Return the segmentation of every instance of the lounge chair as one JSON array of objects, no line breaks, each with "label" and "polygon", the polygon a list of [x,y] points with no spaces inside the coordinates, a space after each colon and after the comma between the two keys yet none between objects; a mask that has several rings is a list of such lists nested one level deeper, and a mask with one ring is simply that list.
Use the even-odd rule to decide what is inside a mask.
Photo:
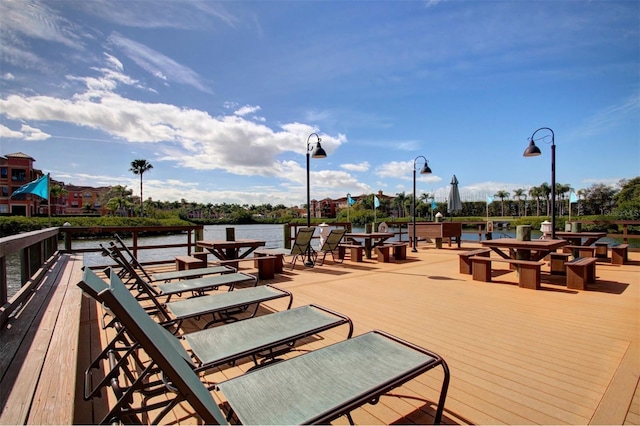
[{"label": "lounge chair", "polygon": [[[215,322],[233,320],[238,318],[229,316],[247,310],[249,306],[256,306],[251,316],[243,316],[242,319],[251,318],[255,316],[261,303],[285,297],[289,298],[286,309],[291,309],[293,295],[289,292],[270,285],[264,286],[247,288],[167,303],[164,318],[170,317],[172,320],[160,323],[166,328],[175,328],[176,333],[180,328],[183,320],[199,316],[212,315],[212,320],[203,327],[206,328]],[[106,347],[90,364],[85,373],[85,400],[90,399],[100,393],[100,389],[116,377],[121,364],[130,355],[135,348],[130,340],[126,337],[117,319],[109,324],[114,326],[118,331],[115,337]],[[87,295],[102,303],[98,293],[108,288],[108,284],[91,270],[85,267],[82,281],[77,284]],[[104,379],[94,386],[91,385],[93,372],[101,367],[103,361],[108,361],[110,366]],[[115,273],[107,268],[107,274]],[[107,311],[108,307],[103,305]]]},{"label": "lounge chair", "polygon": [[[267,363],[295,346],[296,341],[342,325],[348,325],[347,339],[352,336],[353,326],[349,318],[317,305],[306,305],[300,307],[227,324],[217,327],[183,335],[184,339],[189,343],[191,355],[182,348],[184,357],[195,371],[207,370],[226,363],[234,362],[243,358],[252,357],[256,367],[260,364]],[[90,295],[97,294],[97,300],[104,303],[112,311],[111,305],[103,297],[103,293],[108,290],[114,291],[130,311],[147,313],[124,285],[116,273],[111,273],[109,287],[92,271],[86,267],[83,280],[77,284]],[[117,367],[129,378],[134,374],[130,371],[121,370],[125,364],[111,361],[109,375],[111,380],[121,389],[117,381],[117,373],[112,370]],[[130,336],[126,322],[114,311],[119,323],[123,325],[129,338],[121,351],[129,355],[130,342],[139,340]],[[89,366],[87,376],[92,372],[109,353],[105,348],[102,358],[95,361]],[[170,336],[172,344],[181,348],[180,339],[170,333],[158,323],[154,322]],[[117,341],[110,344],[112,350],[119,346]],[[85,391],[85,395],[94,395],[96,386],[92,392]],[[89,384],[85,380],[85,387],[90,388]],[[98,386],[104,386],[103,380]]]},{"label": "lounge chair", "polygon": [[[327,423],[345,414],[352,423],[350,412],[367,403],[377,403],[382,395],[429,370],[439,366],[443,367],[444,375],[437,408],[434,417],[436,424],[441,421],[449,380],[449,372],[446,362],[439,355],[380,331],[374,331],[277,363],[272,364],[215,385],[230,409],[226,417],[207,388],[200,380],[185,356],[186,351],[172,340],[172,336],[150,318],[128,294],[113,286],[99,294],[151,359],[153,367],[159,367],[170,382],[176,395],[151,423],[155,424],[175,406],[186,400],[205,424],[227,424],[234,416],[243,424],[288,424]],[[117,421],[134,415],[145,407],[131,408],[129,397],[136,389],[129,389],[118,401],[103,422]],[[113,273],[112,284],[119,279]]]},{"label": "lounge chair", "polygon": [[[110,251],[119,251],[120,255],[116,257],[111,256],[122,269],[128,272],[128,268],[121,262],[127,262],[134,268],[140,271],[146,280],[151,283],[160,281],[167,282],[174,280],[196,278],[208,275],[215,275],[219,274],[237,272],[237,269],[227,266],[216,266],[178,271],[173,271],[153,274],[149,273],[132,253],[118,234],[114,234],[116,242],[110,242]],[[108,249],[103,248],[103,252]],[[121,278],[124,276],[119,274]]]},{"label": "lounge chair", "polygon": [[304,228],[300,228],[290,250],[282,248],[268,248],[255,250],[254,253],[257,257],[261,255],[266,256],[278,255],[279,256],[293,256],[290,262],[291,268],[289,269],[294,269],[296,262],[298,258],[304,259],[306,256],[310,255],[314,263],[317,256],[316,252],[312,247],[311,243],[315,228],[311,227]]},{"label": "lounge chair", "polygon": [[[147,280],[140,275],[134,265],[128,262],[121,252],[117,250],[111,250],[110,255],[118,264],[124,266],[128,275],[132,281],[131,290],[135,289],[138,293],[136,297],[140,300],[148,299],[152,299],[158,310],[162,310],[160,306],[164,303],[168,303],[173,295],[191,292],[195,295],[202,295],[209,290],[214,290],[221,286],[228,286],[231,292],[235,285],[253,279],[254,287],[257,286],[257,277],[249,274],[236,272],[228,272],[220,274],[165,283],[153,283]],[[166,295],[167,299],[161,302],[156,298]],[[121,274],[117,275],[122,278]]]},{"label": "lounge chair", "polygon": [[[331,253],[332,258],[335,264],[336,260],[334,254],[342,240],[346,232],[346,229],[332,229],[326,238],[323,244],[318,251],[318,259],[322,253],[322,258],[319,262],[319,265],[323,265],[325,258],[327,253]],[[339,259],[340,263],[344,260],[343,259]]]}]

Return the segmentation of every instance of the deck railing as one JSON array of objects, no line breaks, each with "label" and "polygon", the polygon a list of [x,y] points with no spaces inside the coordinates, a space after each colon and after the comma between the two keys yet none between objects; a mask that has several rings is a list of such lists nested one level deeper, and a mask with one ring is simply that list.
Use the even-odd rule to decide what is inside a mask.
[{"label": "deck railing", "polygon": [[[40,283],[48,271],[48,267],[60,252],[86,253],[100,251],[99,243],[89,248],[73,248],[73,242],[88,235],[104,234],[111,235],[115,234],[132,236],[132,244],[131,249],[136,257],[140,250],[151,250],[176,247],[185,247],[188,254],[196,250],[195,242],[203,237],[204,226],[200,225],[187,226],[114,227],[54,227],[0,238],[0,327],[4,324],[11,314],[28,299],[32,292]],[[153,233],[184,233],[186,241],[182,243],[159,245],[139,245],[139,235],[148,235]],[[17,273],[9,273],[8,256],[19,255],[18,266],[20,278],[16,278]],[[20,288],[15,294],[9,295],[9,283],[10,279],[12,286]],[[64,249],[58,250],[58,244],[61,237],[64,241]],[[153,263],[165,263],[174,262],[172,258],[164,261],[158,261]],[[14,282],[19,279],[19,283]]]}]

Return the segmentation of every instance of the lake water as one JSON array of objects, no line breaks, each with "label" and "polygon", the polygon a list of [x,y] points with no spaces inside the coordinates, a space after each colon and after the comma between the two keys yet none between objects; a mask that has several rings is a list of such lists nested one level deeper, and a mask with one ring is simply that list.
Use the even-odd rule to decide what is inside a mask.
[{"label": "lake water", "polygon": [[[233,227],[236,239],[255,239],[264,240],[268,248],[284,248],[284,225],[208,225],[204,227],[204,240],[226,240],[226,228]],[[170,248],[151,250],[139,250],[138,257],[141,262],[170,259],[177,256],[186,254],[186,247],[180,248]],[[19,257],[18,253],[7,257],[7,273],[9,298],[20,288]],[[141,245],[161,245],[186,243],[186,234],[162,236],[139,237],[137,242]],[[73,248],[79,249],[84,248],[99,248],[99,244],[108,244],[110,239],[89,239],[73,241]],[[84,263],[89,266],[104,265],[110,263],[99,253],[84,253],[83,258]],[[498,229],[493,232],[493,238],[515,238],[515,230],[504,230]],[[478,232],[463,232],[462,241],[478,241]],[[531,238],[536,240],[542,234],[538,231],[532,231]],[[612,243],[619,242],[612,239],[604,238],[599,241]],[[364,232],[364,228],[354,227],[352,232]],[[123,239],[127,245],[131,245],[131,239]],[[636,246],[640,241],[632,240],[634,244],[629,246]],[[62,240],[59,245],[60,249],[64,248]],[[403,240],[407,241],[408,237],[404,233]]]}]

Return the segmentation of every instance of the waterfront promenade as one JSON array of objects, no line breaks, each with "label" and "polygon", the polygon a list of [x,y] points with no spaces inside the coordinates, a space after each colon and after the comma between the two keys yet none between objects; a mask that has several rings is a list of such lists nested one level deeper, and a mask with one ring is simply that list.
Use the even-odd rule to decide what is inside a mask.
[{"label": "waterfront promenade", "polygon": [[[310,303],[320,304],[349,316],[354,321],[355,335],[374,329],[384,330],[440,354],[449,364],[451,379],[443,420],[446,424],[640,424],[638,381],[640,374],[640,252],[629,252],[630,264],[620,266],[603,263],[597,264],[597,283],[585,291],[566,290],[563,277],[547,275],[548,266],[543,267],[542,290],[519,289],[517,274],[498,263],[491,283],[474,282],[469,275],[458,274],[458,249],[435,249],[433,244],[420,244],[418,253],[407,252],[407,261],[379,263],[374,259],[356,263],[346,260],[342,265],[327,261],[325,265],[309,269],[301,265],[260,284],[271,283],[294,293],[294,307]],[[59,366],[59,370],[74,369],[78,383],[76,395],[58,395],[58,371],[44,369],[36,390],[41,407],[69,397],[74,401],[73,423],[91,424],[99,421],[111,399],[111,395],[84,403],[80,392],[82,372],[112,334],[98,328],[103,309],[90,300],[68,291],[83,306],[80,324],[56,323],[68,334],[71,329],[79,329],[79,350],[71,346],[64,359],[78,358],[78,365]],[[357,424],[432,423],[442,374],[436,368],[383,396],[377,405],[366,405],[352,413]],[[294,356],[345,338],[344,330],[337,329],[306,340],[290,356]],[[243,373],[253,365],[248,361],[213,370],[202,379],[214,383]],[[182,403],[163,419],[163,423],[195,424],[199,422],[188,404]],[[42,410],[44,418],[27,417],[30,424],[55,422]],[[265,305],[261,313],[285,308],[282,303],[274,301]],[[250,261],[240,264],[243,272],[255,272]],[[479,245],[464,241],[462,251]],[[198,329],[200,323],[187,324],[187,331]],[[165,263],[155,269],[165,271],[174,267]],[[341,418],[334,423],[343,425],[348,420]]]}]

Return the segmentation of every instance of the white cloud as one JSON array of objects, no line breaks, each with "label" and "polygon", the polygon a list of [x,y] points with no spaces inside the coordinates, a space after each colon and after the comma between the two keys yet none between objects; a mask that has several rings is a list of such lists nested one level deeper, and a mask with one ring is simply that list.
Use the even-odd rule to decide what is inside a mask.
[{"label": "white cloud", "polygon": [[30,141],[44,140],[49,138],[52,136],[39,129],[29,126],[25,124],[22,124],[20,131],[13,130],[5,126],[0,124],[0,137],[9,138],[20,139]]},{"label": "white cloud", "polygon": [[370,166],[370,164],[366,161],[357,164],[351,163],[342,164],[340,167],[350,171],[359,172],[365,172],[369,170]]},{"label": "white cloud", "polygon": [[205,93],[211,93],[211,90],[197,73],[188,67],[180,64],[168,57],[142,44],[127,38],[117,33],[114,33],[109,36],[108,40],[139,66],[150,74],[162,80],[184,84],[191,86]]}]

